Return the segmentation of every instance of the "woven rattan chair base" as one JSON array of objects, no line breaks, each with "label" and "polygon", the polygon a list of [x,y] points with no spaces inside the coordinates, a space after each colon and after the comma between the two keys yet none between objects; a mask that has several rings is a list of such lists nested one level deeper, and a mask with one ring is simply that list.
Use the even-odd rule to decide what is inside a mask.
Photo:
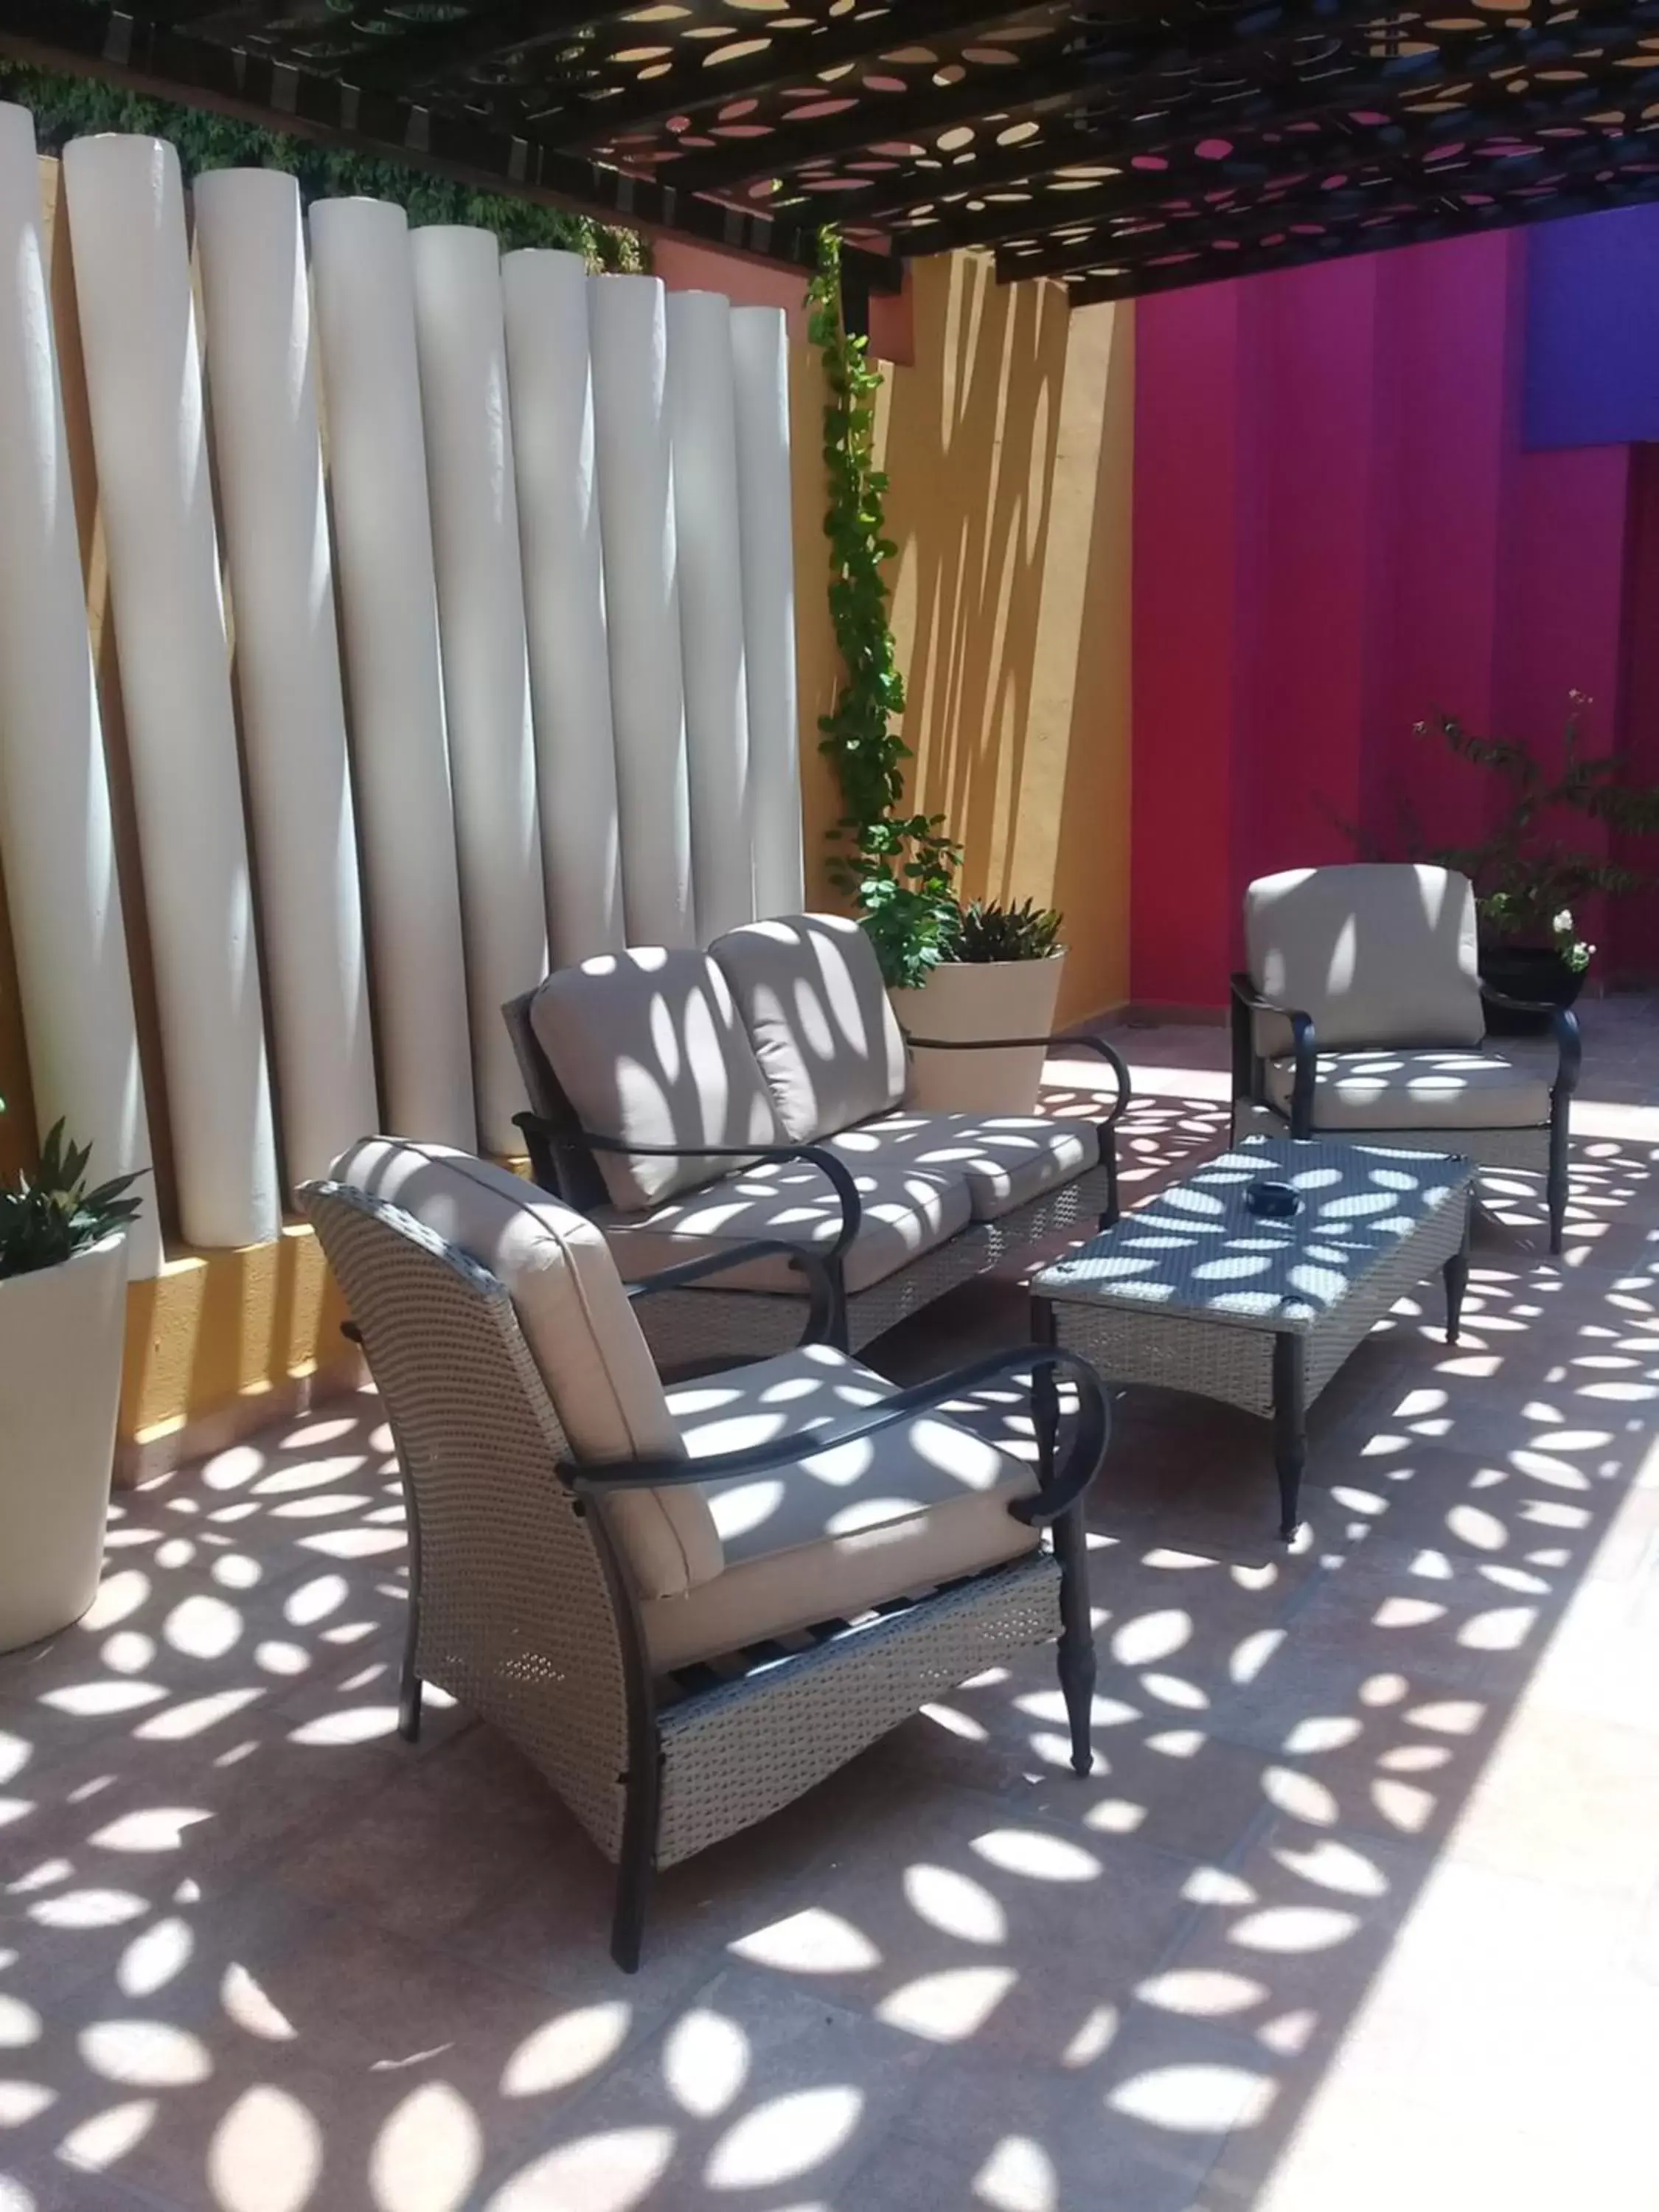
[{"label": "woven rattan chair base", "polygon": [[[1465,1158],[1485,1169],[1547,1175],[1550,1167],[1551,1133],[1547,1124],[1521,1127],[1359,1130],[1316,1130],[1319,1141],[1443,1152]],[[1232,1106],[1232,1140],[1235,1145],[1251,1136],[1285,1137],[1288,1133],[1288,1120],[1272,1107],[1257,1101],[1237,1099]]]},{"label": "woven rattan chair base", "polygon": [[[904,1269],[848,1299],[848,1347],[855,1351],[962,1284],[990,1270],[1012,1255],[1072,1231],[1093,1232],[1110,1196],[1108,1171],[1098,1167],[991,1222],[973,1224]],[[719,1359],[729,1364],[771,1357],[799,1342],[805,1314],[805,1297],[696,1286],[646,1299],[636,1310],[658,1366],[671,1370]]]}]

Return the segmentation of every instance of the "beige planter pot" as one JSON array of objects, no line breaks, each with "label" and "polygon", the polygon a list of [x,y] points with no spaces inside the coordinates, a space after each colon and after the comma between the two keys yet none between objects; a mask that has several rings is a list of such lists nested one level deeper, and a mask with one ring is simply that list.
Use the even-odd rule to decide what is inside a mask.
[{"label": "beige planter pot", "polygon": [[124,1236],[116,1234],[56,1267],[0,1280],[0,1652],[52,1634],[84,1613],[96,1592],[101,1565],[122,1368],[126,1276]]},{"label": "beige planter pot", "polygon": [[[1043,960],[986,963],[941,963],[920,989],[895,989],[889,994],[906,1037],[969,1041],[1002,1037],[1046,1037],[1051,1034],[1065,956],[1061,951]],[[1037,1103],[1045,1055],[1042,1047],[1006,1051],[931,1051],[912,1044],[907,1104],[921,1110],[1030,1115]]]}]

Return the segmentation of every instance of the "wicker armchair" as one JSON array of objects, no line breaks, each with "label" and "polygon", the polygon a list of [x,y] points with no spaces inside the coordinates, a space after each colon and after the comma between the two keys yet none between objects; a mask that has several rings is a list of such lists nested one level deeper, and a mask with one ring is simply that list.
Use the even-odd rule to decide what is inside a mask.
[{"label": "wicker armchair", "polygon": [[[636,1967],[650,1875],[780,1808],[941,1692],[1022,1649],[1056,1638],[1075,1769],[1088,1771],[1094,1666],[1081,1502],[1107,1447],[1109,1413],[1098,1379],[1074,1354],[1028,1345],[901,1391],[823,1340],[831,1309],[826,1272],[814,1255],[801,1263],[816,1281],[802,1342],[791,1352],[673,1392],[660,1385],[633,1308],[727,1264],[736,1255],[713,1252],[625,1291],[597,1229],[504,1170],[441,1148],[365,1139],[301,1196],[346,1297],[395,1438],[407,1510],[412,1587],[399,1706],[402,1734],[418,1733],[422,1681],[434,1680],[510,1736],[543,1772],[619,1873],[611,1952],[620,1967]],[[1029,1374],[1039,1461],[1036,1471],[937,1410],[976,1389]],[[1078,1411],[1061,1459],[1057,1374],[1075,1387]]]},{"label": "wicker armchair", "polygon": [[[1474,889],[1462,875],[1432,866],[1364,864],[1287,872],[1252,883],[1245,900],[1249,972],[1232,976],[1233,1141],[1260,1133],[1428,1149],[1463,1157],[1483,1167],[1540,1174],[1546,1180],[1551,1252],[1561,1251],[1567,1196],[1571,1101],[1578,1080],[1582,1048],[1575,1015],[1562,1007],[1524,1005],[1493,990],[1479,975]],[[1548,1076],[1492,1048],[1486,1038],[1486,1006],[1547,1016],[1556,1046],[1556,1067]]]},{"label": "wicker armchair", "polygon": [[[817,1254],[830,1274],[833,1342],[856,1349],[960,1283],[1050,1237],[1116,1218],[1115,1125],[1129,1099],[1128,1071],[1105,1040],[1078,1036],[1054,1042],[1097,1052],[1113,1071],[1118,1096],[1098,1120],[919,1113],[904,1109],[907,1052],[868,940],[855,923],[811,914],[735,929],[704,951],[640,947],[560,971],[504,1009],[532,1108],[520,1117],[536,1181],[601,1226],[624,1279],[635,1279],[718,1246],[777,1238]],[[782,1350],[800,1334],[805,1277],[781,1255],[657,1302],[644,1321],[652,1347],[666,1366]]]}]

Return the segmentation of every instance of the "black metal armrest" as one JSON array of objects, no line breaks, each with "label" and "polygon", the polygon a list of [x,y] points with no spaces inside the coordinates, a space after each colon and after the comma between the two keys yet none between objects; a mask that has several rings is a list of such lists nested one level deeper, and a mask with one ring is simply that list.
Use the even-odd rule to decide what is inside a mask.
[{"label": "black metal armrest", "polygon": [[[1317,1069],[1317,1044],[1315,1024],[1310,1013],[1274,1002],[1260,994],[1248,973],[1237,972],[1230,978],[1234,1021],[1234,1097],[1259,1100],[1262,1097],[1261,1055],[1255,1050],[1252,1016],[1260,1013],[1279,1016],[1291,1024],[1294,1068],[1291,1109],[1291,1135],[1304,1139],[1312,1133],[1313,1105]],[[1250,1072],[1244,1089],[1240,1087],[1246,1050]]]},{"label": "black metal armrest", "polygon": [[624,1490],[666,1487],[767,1474],[808,1457],[873,1435],[1021,1370],[1066,1371],[1077,1378],[1081,1416],[1064,1466],[1035,1498],[1013,1500],[1007,1508],[1012,1516],[1030,1526],[1044,1527],[1070,1510],[1098,1471],[1109,1438],[1109,1416],[1104,1388],[1089,1363],[1062,1348],[1029,1344],[1000,1352],[898,1393],[821,1427],[797,1430],[757,1447],[688,1460],[659,1460],[592,1465],[562,1462],[557,1472],[567,1486],[580,1496],[600,1496]]},{"label": "black metal armrest", "polygon": [[1516,998],[1489,985],[1483,979],[1480,986],[1483,1002],[1507,1012],[1548,1016],[1558,1051],[1558,1066],[1552,1092],[1568,1097],[1577,1090],[1582,1067],[1582,1036],[1576,1012],[1547,1001],[1529,1001]]},{"label": "black metal armrest", "polygon": [[1047,1036],[989,1039],[935,1039],[907,1033],[907,1043],[930,1050],[978,1050],[1041,1048],[1050,1054],[1069,1045],[1093,1051],[1108,1062],[1115,1079],[1117,1096],[1110,1110],[1098,1123],[1103,1131],[1112,1127],[1122,1115],[1132,1098],[1132,1081],[1129,1070],[1120,1052],[1104,1038],[1090,1033],[1066,1032]]},{"label": "black metal armrest", "polygon": [[[854,1173],[847,1163],[822,1146],[809,1143],[781,1146],[750,1145],[737,1146],[703,1143],[679,1146],[655,1145],[627,1141],[582,1129],[580,1139],[593,1151],[646,1157],[728,1158],[747,1162],[799,1160],[820,1169],[834,1188],[840,1204],[842,1225],[832,1243],[821,1249],[819,1256],[832,1267],[839,1262],[858,1234],[861,1220],[861,1201]],[[526,1112],[514,1116],[515,1124],[532,1143],[532,1159],[535,1161],[537,1142],[545,1143],[552,1135],[550,1126],[535,1114]]]},{"label": "black metal armrest", "polygon": [[808,1316],[798,1346],[828,1342],[836,1319],[837,1306],[834,1280],[829,1266],[817,1250],[780,1238],[758,1238],[702,1254],[624,1285],[629,1303],[693,1284],[707,1277],[766,1256],[782,1255],[799,1267],[806,1279],[809,1292]]}]

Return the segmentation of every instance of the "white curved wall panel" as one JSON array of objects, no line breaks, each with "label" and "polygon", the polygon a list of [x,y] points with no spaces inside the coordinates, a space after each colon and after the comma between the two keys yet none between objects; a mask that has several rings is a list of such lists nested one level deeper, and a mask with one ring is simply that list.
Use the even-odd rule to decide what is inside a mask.
[{"label": "white curved wall panel", "polygon": [[548,951],[498,246],[492,233],[461,226],[428,226],[411,234],[418,352],[430,489],[446,705],[451,750],[479,1132],[485,1148],[501,1154],[523,1149],[511,1117],[525,1105],[523,1086],[500,1006],[507,999],[535,987],[546,974]]},{"label": "white curved wall panel", "polygon": [[687,946],[696,943],[666,376],[666,323],[661,281],[647,276],[608,274],[590,278],[590,324],[609,648],[627,927],[630,944]]},{"label": "white curved wall panel", "polygon": [[274,1238],[280,1224],[276,1150],[182,193],[176,152],[162,141],[108,135],[71,142],[64,156],[76,283],[141,842],[184,1234],[193,1245],[234,1246]]},{"label": "white curved wall panel", "polygon": [[755,919],[754,854],[730,303],[720,293],[673,292],[666,298],[667,374],[696,918],[702,942]]},{"label": "white curved wall panel", "polygon": [[744,307],[732,313],[751,797],[753,809],[757,911],[762,918],[799,912],[805,901],[795,640],[787,340],[784,312],[766,307]]},{"label": "white curved wall panel", "polygon": [[[151,1160],[99,708],[94,682],[49,292],[33,118],[15,106],[0,105],[0,842],[37,1119],[43,1133],[62,1116],[76,1142],[91,1144],[94,1180],[149,1170]],[[138,1187],[144,1209],[128,1233],[128,1273],[154,1276],[162,1258],[155,1190],[147,1180]]]},{"label": "white curved wall panel", "polygon": [[282,171],[242,167],[199,174],[193,187],[212,423],[233,606],[236,671],[275,1048],[283,1163],[289,1187],[321,1176],[354,1139],[379,1127],[355,823],[336,632],[331,560],[324,495],[310,311],[298,184]]},{"label": "white curved wall panel", "polygon": [[508,253],[501,260],[507,343],[548,920],[553,965],[562,966],[620,948],[626,943],[595,447],[586,264],[575,254],[530,247]]},{"label": "white curved wall panel", "polygon": [[402,209],[367,198],[317,202],[308,213],[318,351],[327,430],[328,468],[356,807],[362,840],[376,1030],[387,1127],[397,1133],[472,1151],[477,1137],[457,855],[442,685],[409,232]]}]

